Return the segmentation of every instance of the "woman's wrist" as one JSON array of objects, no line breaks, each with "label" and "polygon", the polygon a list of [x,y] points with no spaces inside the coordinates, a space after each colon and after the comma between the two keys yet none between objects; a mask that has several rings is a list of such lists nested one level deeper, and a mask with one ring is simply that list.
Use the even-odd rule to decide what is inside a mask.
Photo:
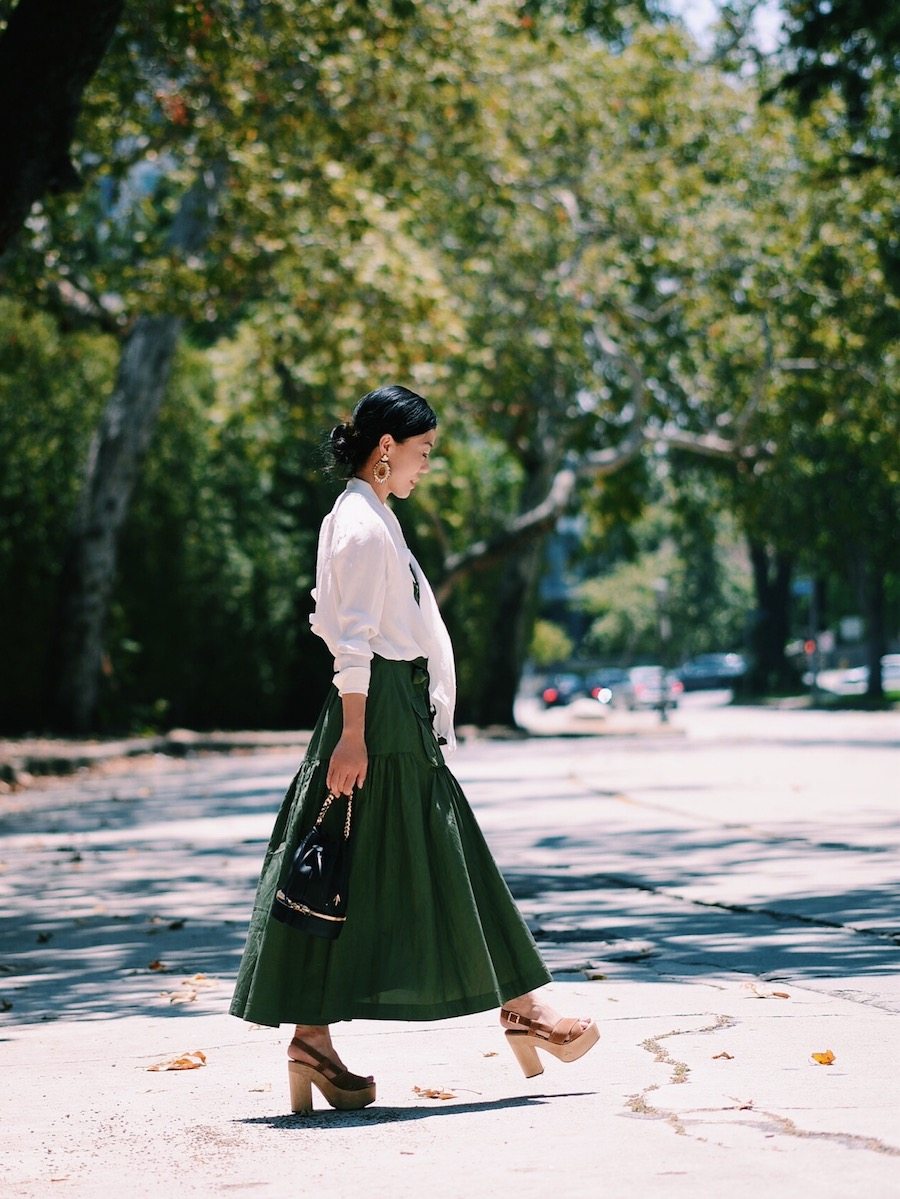
[{"label": "woman's wrist", "polygon": [[343,734],[349,738],[364,740],[366,696],[358,693],[347,693],[342,695],[343,725]]}]

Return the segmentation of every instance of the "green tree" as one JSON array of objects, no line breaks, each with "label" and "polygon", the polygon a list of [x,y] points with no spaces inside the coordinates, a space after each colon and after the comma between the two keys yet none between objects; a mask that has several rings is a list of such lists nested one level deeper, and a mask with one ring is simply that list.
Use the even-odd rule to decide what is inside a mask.
[{"label": "green tree", "polygon": [[[441,6],[435,6],[429,29],[411,25],[405,5],[303,5],[283,0],[263,8],[149,5],[130,9],[85,105],[83,128],[89,129],[91,150],[81,149],[90,202],[50,203],[32,223],[32,235],[9,264],[10,283],[73,320],[92,323],[120,337],[122,350],[117,377],[87,457],[62,582],[55,667],[57,723],[84,729],[93,721],[119,545],[135,484],[155,428],[178,343],[185,327],[208,329],[269,290],[277,261],[293,259],[292,302],[324,278],[324,298],[347,279],[343,258],[384,221],[386,240],[402,241],[402,232],[365,179],[398,163],[405,144],[402,129],[386,138],[396,103],[397,61],[406,62],[410,104],[420,86],[418,69],[448,33]],[[301,16],[306,49],[296,53]]]},{"label": "green tree", "polygon": [[[439,458],[427,488],[402,513],[411,540],[442,587],[461,660],[461,709],[466,719],[507,721],[530,639],[545,538],[567,507],[635,516],[654,491],[652,457],[666,458],[683,491],[685,551],[714,583],[717,562],[704,546],[704,503],[685,455],[708,462],[754,549],[758,587],[785,598],[792,566],[820,542],[833,557],[845,531],[830,510],[822,518],[820,459],[850,437],[883,504],[890,502],[892,452],[877,414],[896,392],[891,305],[878,295],[888,269],[890,195],[882,172],[823,180],[840,135],[826,104],[800,125],[776,103],[759,110],[757,85],[703,63],[681,33],[629,21],[607,45],[569,5],[430,4],[341,5],[283,0],[265,6],[149,5],[132,9],[88,95],[76,156],[88,183],[80,200],[51,200],[34,213],[5,273],[27,302],[10,326],[42,307],[57,330],[78,330],[119,351],[95,448],[81,477],[77,548],[109,511],[102,571],[80,568],[94,601],[90,677],[106,662],[106,708],[237,721],[241,692],[274,721],[313,650],[304,630],[313,528],[333,493],[311,477],[317,437],[375,380],[398,377],[429,394],[442,414]],[[242,660],[270,656],[280,643],[287,651],[256,685],[229,688]],[[705,584],[685,578],[685,628],[707,621]],[[214,700],[189,673],[192,644],[217,682]],[[760,645],[782,653],[787,630],[775,621]],[[890,593],[890,545],[876,554]],[[868,378],[874,400],[865,408],[853,388]],[[131,447],[110,470],[123,427]]]},{"label": "green tree", "polygon": [[567,661],[572,655],[574,644],[566,631],[552,621],[538,619],[534,626],[529,655],[537,667],[545,668]]},{"label": "green tree", "polygon": [[0,479],[0,658],[3,662],[5,685],[0,693],[0,723],[5,729],[37,729],[44,723],[43,680],[56,601],[60,562],[65,549],[66,531],[77,496],[77,482],[100,406],[99,398],[110,387],[115,370],[116,348],[112,338],[93,331],[64,331],[52,317],[7,298],[0,298],[0,456],[4,464]]},{"label": "green tree", "polygon": [[862,0],[790,0],[784,5],[786,44],[781,55],[787,66],[776,88],[795,97],[801,111],[808,114],[821,100],[830,96],[839,99],[842,119],[852,139],[846,150],[846,162],[854,170],[884,167],[896,174],[900,164],[900,15],[893,4],[874,5]]},{"label": "green tree", "polygon": [[633,542],[620,557],[606,558],[578,589],[578,602],[591,621],[582,652],[624,665],[648,659],[671,666],[696,653],[729,651],[743,646],[751,600],[751,580],[748,558],[736,536],[735,520],[720,507],[723,497],[710,494],[709,478],[695,467],[689,467],[690,478],[668,481],[659,499],[648,507],[632,529]]},{"label": "green tree", "polygon": [[[470,147],[465,173],[453,158],[440,205],[421,237],[441,245],[458,277],[467,315],[467,345],[453,380],[479,427],[501,438],[522,479],[513,503],[490,533],[471,543],[456,542],[447,561],[449,580],[486,569],[492,617],[483,648],[491,686],[476,709],[479,720],[508,721],[534,610],[535,589],[543,553],[541,542],[568,503],[589,503],[595,485],[651,447],[662,445],[733,462],[756,452],[746,439],[747,420],[773,367],[764,323],[780,269],[778,250],[763,239],[782,217],[782,114],[758,115],[753,89],[735,86],[695,60],[690,44],[675,30],[637,30],[621,53],[549,25],[540,41],[511,33],[499,48],[486,39],[475,69],[488,99],[469,125]],[[749,271],[769,278],[757,302],[747,302],[745,276]]]},{"label": "green tree", "polygon": [[48,193],[60,193],[77,188],[81,179],[69,153],[82,94],[96,70],[121,16],[124,0],[71,0],[62,7],[51,0],[4,0],[0,5],[0,160],[3,164],[3,186],[0,190],[0,255],[19,231],[32,205]]}]

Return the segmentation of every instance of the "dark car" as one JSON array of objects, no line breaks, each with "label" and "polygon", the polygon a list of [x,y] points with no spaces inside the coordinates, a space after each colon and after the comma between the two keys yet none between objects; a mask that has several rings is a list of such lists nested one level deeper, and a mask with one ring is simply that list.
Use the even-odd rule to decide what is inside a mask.
[{"label": "dark car", "polygon": [[737,653],[708,653],[699,655],[686,661],[677,671],[686,691],[733,688],[747,672],[747,665],[743,656]]},{"label": "dark car", "polygon": [[561,673],[548,678],[540,694],[541,699],[545,707],[563,706],[568,704],[583,693],[583,679],[579,675],[571,673]]},{"label": "dark car", "polygon": [[588,696],[600,703],[611,707],[618,706],[627,702],[628,686],[628,673],[625,669],[609,667],[599,670],[587,676],[585,683],[585,691]]}]

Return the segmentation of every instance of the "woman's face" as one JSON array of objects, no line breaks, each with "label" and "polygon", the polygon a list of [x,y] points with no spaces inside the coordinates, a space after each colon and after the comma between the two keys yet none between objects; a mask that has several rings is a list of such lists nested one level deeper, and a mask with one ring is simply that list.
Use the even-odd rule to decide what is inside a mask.
[{"label": "woman's face", "polygon": [[430,430],[423,434],[414,436],[400,442],[387,438],[388,445],[386,450],[391,469],[391,474],[385,485],[387,493],[401,499],[408,498],[415,486],[418,479],[429,471],[429,458],[436,441],[436,430]]}]

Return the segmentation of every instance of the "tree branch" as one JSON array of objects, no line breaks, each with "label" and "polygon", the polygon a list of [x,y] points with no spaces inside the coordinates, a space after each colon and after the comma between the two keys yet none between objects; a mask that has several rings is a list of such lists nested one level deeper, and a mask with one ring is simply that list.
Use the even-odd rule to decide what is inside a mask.
[{"label": "tree branch", "polygon": [[570,468],[562,468],[552,480],[548,494],[540,503],[528,511],[515,516],[490,537],[473,543],[463,551],[447,558],[442,578],[437,589],[437,598],[443,601],[457,582],[474,571],[486,569],[503,559],[516,547],[551,529],[567,506],[577,480],[577,472]]},{"label": "tree branch", "polygon": [[771,366],[769,354],[756,382],[751,399],[731,426],[741,434],[733,438],[710,432],[699,433],[682,429],[673,424],[656,427],[648,416],[648,390],[638,363],[597,325],[592,332],[595,346],[608,360],[623,369],[630,381],[632,413],[627,432],[619,445],[587,453],[569,462],[554,476],[546,496],[537,505],[507,521],[491,536],[476,542],[446,559],[444,573],[437,589],[438,599],[445,600],[456,583],[473,572],[494,566],[521,545],[551,530],[568,505],[579,479],[608,477],[633,461],[649,443],[660,449],[675,449],[727,461],[752,458],[762,452],[760,448],[743,444],[742,438],[750,418],[761,401],[764,381]]},{"label": "tree branch", "polygon": [[43,307],[56,316],[64,328],[93,328],[118,336],[123,334],[127,321],[124,316],[119,316],[106,305],[102,299],[89,293],[87,289],[66,279],[47,279],[39,281],[37,292]]}]

